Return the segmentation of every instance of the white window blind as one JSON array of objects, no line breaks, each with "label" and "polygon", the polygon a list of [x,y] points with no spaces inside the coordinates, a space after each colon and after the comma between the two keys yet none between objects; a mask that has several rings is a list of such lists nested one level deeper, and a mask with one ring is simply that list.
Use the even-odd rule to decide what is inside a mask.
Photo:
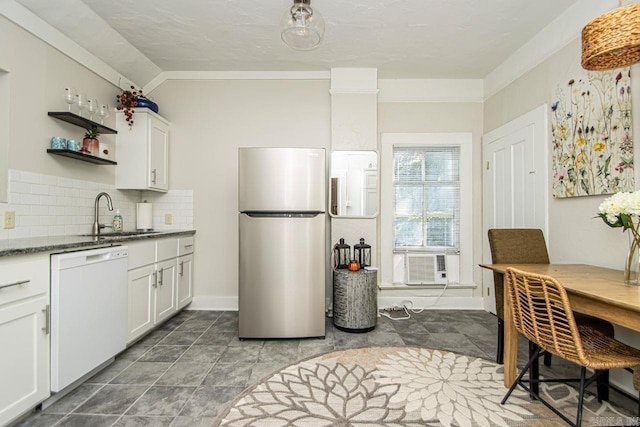
[{"label": "white window blind", "polygon": [[394,250],[427,250],[450,249],[459,250],[460,202],[460,146],[414,146],[408,147],[394,146],[393,184],[394,190]]}]

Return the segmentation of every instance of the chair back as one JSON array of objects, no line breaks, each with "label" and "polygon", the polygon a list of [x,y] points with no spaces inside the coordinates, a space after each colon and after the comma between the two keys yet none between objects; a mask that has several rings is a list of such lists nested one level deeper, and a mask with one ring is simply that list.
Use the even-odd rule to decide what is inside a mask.
[{"label": "chair back", "polygon": [[583,365],[586,363],[582,342],[564,286],[558,281],[552,277],[526,272],[508,267],[505,276],[506,284],[512,309],[512,317],[517,330],[530,340],[549,352],[557,355],[569,361]]},{"label": "chair back", "polygon": [[[550,262],[544,237],[542,230],[538,229],[491,229],[487,231],[491,251],[492,263],[497,264],[517,263],[518,264],[547,264]],[[503,275],[499,273],[494,273],[494,286],[496,305],[496,314],[500,319],[504,319],[503,283]]]}]

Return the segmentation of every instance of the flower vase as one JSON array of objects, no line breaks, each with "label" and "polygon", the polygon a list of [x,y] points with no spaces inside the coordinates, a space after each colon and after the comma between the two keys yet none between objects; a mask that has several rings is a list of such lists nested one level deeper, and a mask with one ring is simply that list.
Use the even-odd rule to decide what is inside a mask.
[{"label": "flower vase", "polygon": [[635,285],[640,285],[639,277],[640,267],[640,242],[634,238],[634,236],[630,234],[629,237],[629,251],[625,263],[624,278],[624,282],[628,284]]}]

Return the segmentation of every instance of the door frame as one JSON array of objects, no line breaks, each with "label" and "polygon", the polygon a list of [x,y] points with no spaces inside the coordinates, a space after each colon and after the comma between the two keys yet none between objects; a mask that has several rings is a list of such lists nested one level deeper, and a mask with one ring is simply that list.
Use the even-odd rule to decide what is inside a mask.
[{"label": "door frame", "polygon": [[[541,228],[548,244],[550,240],[548,235],[549,225],[549,178],[548,174],[549,168],[548,148],[550,139],[550,133],[548,125],[548,105],[544,104],[483,135],[482,140],[483,199],[483,217],[482,236],[483,248],[482,257],[483,263],[491,263],[491,255],[487,234],[490,227],[490,209],[492,205],[493,191],[489,186],[486,177],[487,165],[490,158],[489,145],[524,129],[531,127],[533,131],[533,170],[527,171],[526,174],[534,174],[535,186],[535,223],[523,225],[524,227]],[[493,274],[489,271],[483,268],[482,279],[482,294],[485,310],[495,313],[495,299],[493,295]]]}]

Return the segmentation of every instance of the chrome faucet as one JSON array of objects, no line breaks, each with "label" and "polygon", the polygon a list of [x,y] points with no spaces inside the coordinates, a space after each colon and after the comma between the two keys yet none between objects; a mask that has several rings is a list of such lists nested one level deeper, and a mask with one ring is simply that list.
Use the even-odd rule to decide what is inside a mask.
[{"label": "chrome faucet", "polygon": [[109,194],[105,192],[101,192],[96,196],[94,208],[94,218],[93,229],[92,234],[99,237],[101,229],[108,226],[99,223],[99,201],[102,196],[105,196],[107,200],[107,206],[110,211],[113,211],[113,205],[112,200]]}]

